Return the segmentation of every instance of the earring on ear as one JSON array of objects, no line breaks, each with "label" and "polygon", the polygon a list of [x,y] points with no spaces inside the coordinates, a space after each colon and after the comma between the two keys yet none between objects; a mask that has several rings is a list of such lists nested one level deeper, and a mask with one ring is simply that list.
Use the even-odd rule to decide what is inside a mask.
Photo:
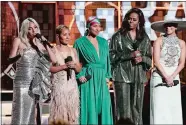
[{"label": "earring on ear", "polygon": [[139,22],[138,24],[137,29],[138,31],[140,27],[139,26]]}]

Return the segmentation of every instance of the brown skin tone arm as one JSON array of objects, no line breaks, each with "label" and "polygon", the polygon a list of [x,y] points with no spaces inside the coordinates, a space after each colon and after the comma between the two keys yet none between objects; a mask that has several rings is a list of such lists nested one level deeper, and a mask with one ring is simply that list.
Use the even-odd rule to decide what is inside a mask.
[{"label": "brown skin tone arm", "polygon": [[[50,68],[50,72],[52,73],[56,73],[60,71],[65,70],[68,68],[66,64],[62,65],[59,65],[57,62],[57,60],[55,54],[56,52],[54,48],[52,49],[48,48],[50,52],[48,53],[52,53],[52,57],[54,57],[50,60],[52,60],[52,66]],[[54,54],[54,55],[53,56],[53,54]]]},{"label": "brown skin tone arm", "polygon": [[51,66],[50,68],[50,72],[55,73],[60,72],[58,71],[66,70],[68,68],[66,64],[58,66]]},{"label": "brown skin tone arm", "polygon": [[78,58],[77,57],[77,53],[75,49],[73,49],[73,51],[75,55],[75,61],[70,61],[63,65],[57,66],[51,66],[50,69],[51,72],[54,73],[64,70],[66,70],[68,68],[72,68],[76,71],[74,72],[80,72],[82,67],[80,63],[79,62]]},{"label": "brown skin tone arm", "polygon": [[82,68],[81,64],[80,63],[78,58],[76,49],[72,48],[75,56],[75,60],[73,61],[67,62],[66,65],[67,63],[67,67],[72,68],[74,69],[76,73],[80,72]]}]

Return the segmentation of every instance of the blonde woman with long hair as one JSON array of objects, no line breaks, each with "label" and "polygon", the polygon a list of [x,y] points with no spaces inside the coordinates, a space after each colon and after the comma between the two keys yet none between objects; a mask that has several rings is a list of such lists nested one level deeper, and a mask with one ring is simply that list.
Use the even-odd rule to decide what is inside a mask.
[{"label": "blonde woman with long hair", "polygon": [[[52,61],[53,60],[53,56],[52,52],[48,46],[47,45],[45,46],[35,37],[36,33],[40,33],[40,31],[38,23],[32,18],[26,18],[22,23],[20,32],[18,37],[14,39],[12,48],[10,52],[9,59],[8,59],[10,63],[14,63],[16,60],[16,73],[13,86],[13,98],[12,115],[12,119],[11,123],[14,124],[24,124],[26,125],[35,124],[35,107],[38,102],[44,99],[44,100],[47,99],[48,91],[49,93],[50,77],[49,69],[50,67],[50,63],[47,57],[51,57]],[[13,60],[14,62],[11,61]]]}]

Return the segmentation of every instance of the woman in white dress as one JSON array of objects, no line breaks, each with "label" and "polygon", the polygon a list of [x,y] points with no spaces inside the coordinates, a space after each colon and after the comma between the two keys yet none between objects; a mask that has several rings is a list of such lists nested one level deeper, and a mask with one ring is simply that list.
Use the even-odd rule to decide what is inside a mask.
[{"label": "woman in white dress", "polygon": [[176,32],[185,28],[186,28],[186,21],[157,21],[159,22],[154,22],[151,26],[155,31],[162,32],[166,34],[160,37],[154,42],[153,49],[154,52],[153,55],[155,67],[151,77],[151,106],[150,104],[151,109],[150,114],[151,112],[151,121],[150,119],[151,124],[183,124],[182,115],[181,97],[180,84],[180,80],[179,75],[180,71],[184,68],[185,60],[185,52],[186,54],[185,45],[185,41],[182,40],[178,38]]}]

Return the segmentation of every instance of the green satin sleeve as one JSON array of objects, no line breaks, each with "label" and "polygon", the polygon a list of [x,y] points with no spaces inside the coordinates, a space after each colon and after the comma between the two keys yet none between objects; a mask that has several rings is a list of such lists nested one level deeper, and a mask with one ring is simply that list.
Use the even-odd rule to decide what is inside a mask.
[{"label": "green satin sleeve", "polygon": [[123,50],[119,51],[117,51],[121,49],[120,47],[122,46],[121,41],[121,35],[118,33],[117,35],[113,35],[113,37],[112,37],[109,45],[110,51],[110,57],[111,63],[112,65],[116,65],[117,63],[117,62],[121,61],[125,61],[130,60],[132,59],[131,54],[132,53],[127,53],[124,51]]}]

